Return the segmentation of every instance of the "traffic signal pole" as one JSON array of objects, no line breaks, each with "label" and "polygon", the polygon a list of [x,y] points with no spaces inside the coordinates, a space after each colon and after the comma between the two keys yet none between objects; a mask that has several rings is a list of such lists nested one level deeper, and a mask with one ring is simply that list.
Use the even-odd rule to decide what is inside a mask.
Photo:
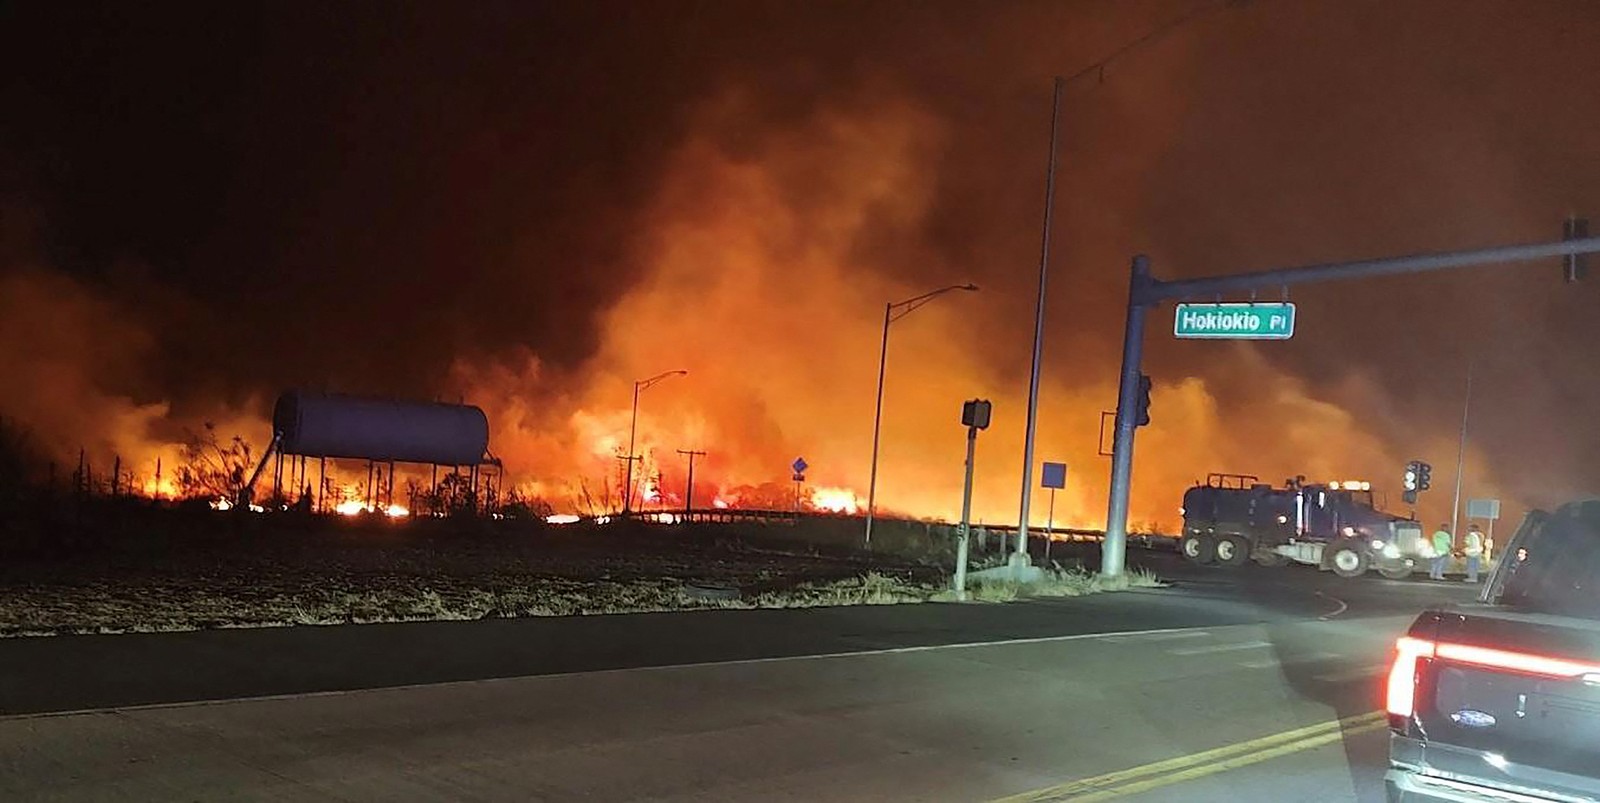
[{"label": "traffic signal pole", "polygon": [[[1210,297],[1227,292],[1257,291],[1299,284],[1418,273],[1501,263],[1510,263],[1600,253],[1600,237],[1581,237],[1559,241],[1341,263],[1330,263],[1185,280],[1161,281],[1152,277],[1147,256],[1139,255],[1132,260],[1119,392],[1106,530],[1102,553],[1102,574],[1110,578],[1123,574],[1125,567],[1128,504],[1136,423],[1134,407],[1141,370],[1146,310],[1163,302],[1195,297]],[[1566,268],[1569,277],[1583,273]]]},{"label": "traffic signal pole", "polygon": [[[1130,302],[1126,318],[1123,355],[1114,428],[1111,487],[1106,530],[1102,547],[1102,574],[1112,578],[1124,572],[1126,544],[1126,531],[1134,438],[1137,425],[1136,405],[1142,362],[1146,312],[1151,304]],[[1152,281],[1148,257],[1139,254],[1132,261],[1130,284],[1130,299],[1140,299]]]}]

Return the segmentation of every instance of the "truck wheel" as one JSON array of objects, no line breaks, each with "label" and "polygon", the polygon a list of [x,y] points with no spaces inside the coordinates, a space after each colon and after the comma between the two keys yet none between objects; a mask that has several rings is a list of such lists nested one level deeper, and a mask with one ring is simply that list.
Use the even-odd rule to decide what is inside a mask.
[{"label": "truck wheel", "polygon": [[1364,544],[1354,539],[1345,538],[1332,543],[1329,562],[1332,569],[1338,576],[1348,578],[1362,576],[1370,567],[1371,561]]},{"label": "truck wheel", "polygon": [[1408,577],[1413,573],[1415,566],[1402,560],[1398,562],[1390,564],[1386,564],[1377,566],[1377,570],[1384,578],[1392,580],[1400,580]]},{"label": "truck wheel", "polygon": [[1214,552],[1215,560],[1218,564],[1229,567],[1236,567],[1241,566],[1248,562],[1251,549],[1249,543],[1242,537],[1235,535],[1224,535],[1215,537]]},{"label": "truck wheel", "polygon": [[1184,557],[1192,562],[1201,564],[1210,563],[1214,557],[1214,548],[1211,543],[1211,537],[1200,533],[1186,532],[1180,541],[1180,551]]},{"label": "truck wheel", "polygon": [[1290,558],[1284,555],[1273,552],[1265,552],[1254,554],[1253,559],[1258,565],[1266,567],[1281,567],[1286,565],[1290,562]]}]

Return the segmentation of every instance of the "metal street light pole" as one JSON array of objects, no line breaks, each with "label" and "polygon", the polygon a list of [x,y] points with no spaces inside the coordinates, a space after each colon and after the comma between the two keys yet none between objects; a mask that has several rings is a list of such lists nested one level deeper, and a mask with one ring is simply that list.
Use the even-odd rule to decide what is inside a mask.
[{"label": "metal street light pole", "polygon": [[864,546],[870,550],[875,511],[875,495],[880,437],[888,336],[890,324],[908,314],[939,295],[956,290],[976,291],[980,288],[974,284],[968,284],[947,286],[903,301],[887,303],[885,307],[880,354],[873,435],[872,452],[869,476],[869,495],[866,516]]},{"label": "metal street light pole", "polygon": [[1027,560],[1032,478],[1045,311],[1049,253],[1056,169],[1058,161],[1057,141],[1059,129],[1061,97],[1065,84],[1093,74],[1103,81],[1106,69],[1116,61],[1215,11],[1222,9],[1228,3],[1220,2],[1199,7],[1123,44],[1106,56],[1066,77],[1057,76],[1054,85],[1051,130],[1037,303],[1025,440],[1018,537],[1011,565],[1019,578]]},{"label": "metal street light pole", "polygon": [[1027,549],[1029,530],[1032,472],[1035,450],[1035,441],[1046,305],[1051,221],[1053,210],[1061,95],[1065,80],[1059,76],[1055,79],[1044,213],[1044,217],[1029,392],[1027,408],[1018,534],[1014,556],[1012,560],[1013,570],[1018,571],[1028,562]]},{"label": "metal street light pole", "polygon": [[633,465],[641,458],[634,453],[637,423],[638,403],[640,392],[668,378],[688,374],[687,370],[675,370],[664,372],[644,380],[636,380],[633,384],[633,396],[628,453],[624,458],[627,462],[624,495],[623,515],[625,516],[631,512],[631,501],[633,490]]},{"label": "metal street light pole", "polygon": [[1464,454],[1468,436],[1468,428],[1474,364],[1475,360],[1469,360],[1461,426],[1460,431],[1451,524],[1451,537],[1459,540],[1458,528],[1463,480]]}]

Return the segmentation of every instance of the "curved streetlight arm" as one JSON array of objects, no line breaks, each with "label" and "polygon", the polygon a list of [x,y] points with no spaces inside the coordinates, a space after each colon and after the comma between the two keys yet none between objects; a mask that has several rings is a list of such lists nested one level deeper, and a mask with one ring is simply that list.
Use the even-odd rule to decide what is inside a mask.
[{"label": "curved streetlight arm", "polygon": [[636,380],[633,384],[632,412],[630,422],[628,453],[623,458],[626,462],[626,472],[623,505],[623,515],[628,515],[631,511],[633,483],[633,464],[640,459],[635,453],[639,395],[641,391],[671,377],[686,375],[687,370],[674,370],[665,372],[643,380]]},{"label": "curved streetlight arm", "polygon": [[872,444],[872,454],[869,472],[869,483],[864,540],[865,547],[870,550],[875,511],[875,498],[886,364],[888,336],[891,323],[908,314],[935,297],[954,290],[975,291],[979,289],[975,283],[944,287],[900,302],[892,302],[885,305],[883,329],[881,344]]},{"label": "curved streetlight arm", "polygon": [[676,376],[687,375],[688,370],[676,370],[664,372],[644,380],[638,380],[634,383],[637,390],[644,390],[666,379]]},{"label": "curved streetlight arm", "polygon": [[957,290],[968,291],[976,291],[980,288],[972,282],[960,285],[953,285],[938,289],[903,301],[890,304],[888,318],[891,323],[902,318],[934,298],[945,293]]}]

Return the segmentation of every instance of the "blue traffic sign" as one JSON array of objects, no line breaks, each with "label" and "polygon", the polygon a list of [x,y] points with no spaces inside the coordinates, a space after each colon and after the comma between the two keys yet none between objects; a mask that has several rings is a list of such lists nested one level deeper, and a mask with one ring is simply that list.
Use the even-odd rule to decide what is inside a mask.
[{"label": "blue traffic sign", "polygon": [[1063,463],[1044,462],[1042,473],[1042,487],[1053,489],[1064,489],[1066,482],[1067,465]]}]

